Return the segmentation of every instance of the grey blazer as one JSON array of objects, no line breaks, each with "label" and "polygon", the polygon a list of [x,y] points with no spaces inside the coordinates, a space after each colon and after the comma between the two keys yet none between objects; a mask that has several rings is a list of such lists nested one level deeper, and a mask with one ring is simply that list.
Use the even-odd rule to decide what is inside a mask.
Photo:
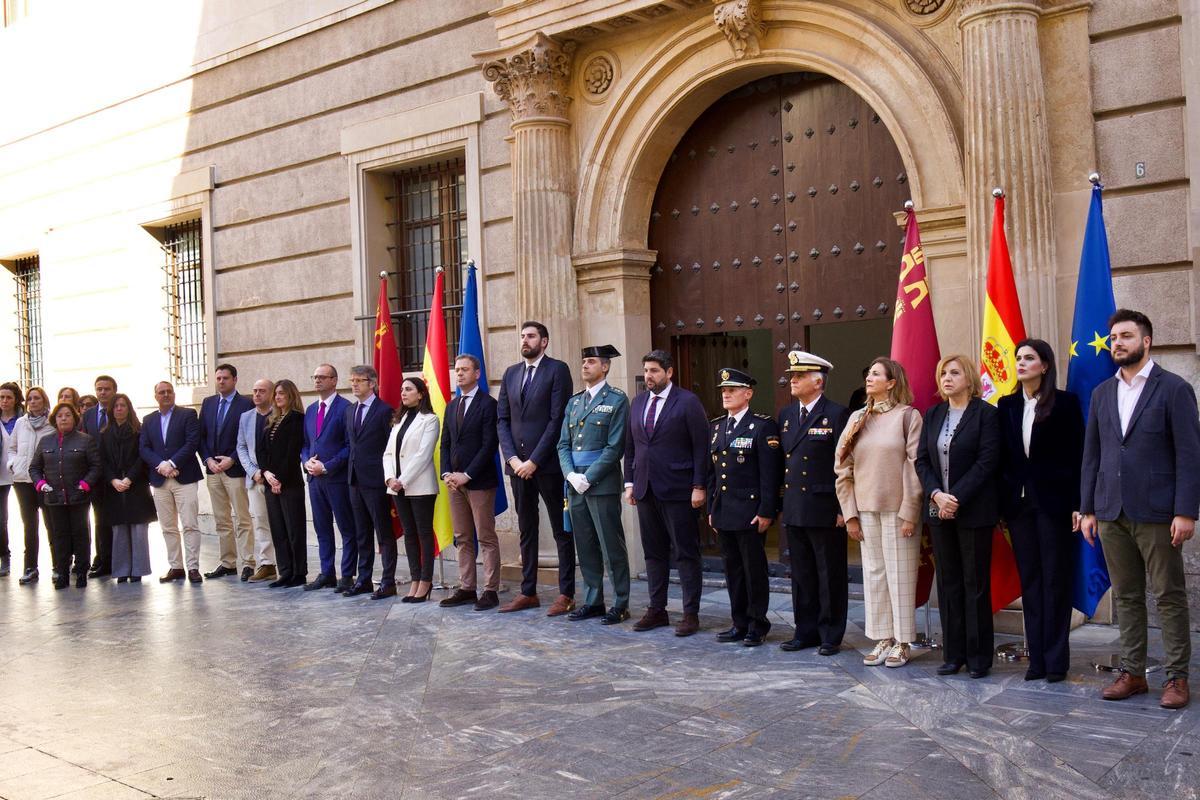
[{"label": "grey blazer", "polygon": [[246,473],[245,481],[247,490],[254,487],[253,475],[258,472],[260,468],[255,459],[256,449],[256,435],[255,424],[258,413],[256,408],[251,408],[250,410],[243,412],[239,418],[236,451],[238,461]]}]

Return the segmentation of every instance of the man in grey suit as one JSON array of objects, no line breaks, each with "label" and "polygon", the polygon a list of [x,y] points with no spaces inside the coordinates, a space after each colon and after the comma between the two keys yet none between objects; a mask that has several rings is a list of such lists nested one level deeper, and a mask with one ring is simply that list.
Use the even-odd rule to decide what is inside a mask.
[{"label": "man in grey suit", "polygon": [[1195,394],[1188,381],[1154,363],[1149,354],[1153,333],[1151,321],[1141,312],[1120,309],[1109,319],[1109,343],[1118,374],[1097,386],[1092,395],[1084,448],[1081,484],[1081,530],[1088,543],[1095,544],[1098,527],[1117,607],[1122,654],[1121,673],[1102,695],[1107,700],[1120,700],[1149,691],[1145,677],[1147,638],[1146,583],[1156,597],[1165,651],[1167,680],[1160,703],[1163,708],[1178,709],[1189,703],[1188,668],[1191,653],[1188,603],[1181,546],[1193,535],[1200,508],[1200,475],[1193,463],[1200,450],[1200,421]]},{"label": "man in grey suit", "polygon": [[274,394],[274,383],[267,379],[260,379],[253,384],[251,398],[256,407],[241,413],[236,446],[238,460],[246,474],[245,482],[252,525],[257,567],[249,582],[259,582],[277,579],[278,575],[275,563],[275,552],[269,526],[265,496],[266,487],[257,460],[257,449],[265,430],[271,410]]}]

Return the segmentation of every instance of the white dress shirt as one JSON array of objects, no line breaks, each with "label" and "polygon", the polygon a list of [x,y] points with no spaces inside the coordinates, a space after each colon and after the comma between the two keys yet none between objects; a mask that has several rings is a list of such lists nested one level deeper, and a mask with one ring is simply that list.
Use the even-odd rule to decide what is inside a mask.
[{"label": "white dress shirt", "polygon": [[1030,449],[1032,429],[1034,422],[1038,397],[1035,396],[1031,397],[1022,390],[1022,394],[1024,401],[1022,420],[1022,438],[1025,455],[1028,457],[1030,453]]},{"label": "white dress shirt", "polygon": [[606,380],[602,380],[586,390],[588,394],[588,402],[594,400],[599,391],[607,384]]},{"label": "white dress shirt", "polygon": [[473,389],[468,392],[463,392],[460,396],[460,402],[462,406],[461,414],[465,416],[469,408],[471,402],[479,390],[479,385],[477,384]]},{"label": "white dress shirt", "polygon": [[666,386],[658,393],[650,392],[650,399],[648,399],[642,415],[642,422],[644,427],[649,411],[653,398],[657,397],[659,402],[656,408],[656,423],[657,421],[657,416],[661,414],[662,407],[670,393],[673,384],[669,381]]},{"label": "white dress shirt", "polygon": [[1117,391],[1118,410],[1122,435],[1127,434],[1130,421],[1133,413],[1149,375],[1154,366],[1154,360],[1149,358],[1142,369],[1127,383],[1119,369],[1116,374],[1118,380]]}]

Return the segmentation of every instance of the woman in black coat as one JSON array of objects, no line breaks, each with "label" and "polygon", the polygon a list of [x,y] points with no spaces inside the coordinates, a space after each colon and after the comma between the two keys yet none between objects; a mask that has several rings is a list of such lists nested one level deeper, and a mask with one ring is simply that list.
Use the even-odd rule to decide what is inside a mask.
[{"label": "woman in black coat", "polygon": [[1030,655],[1025,680],[1063,681],[1069,668],[1069,639],[1072,591],[1076,558],[1073,516],[1080,506],[1080,476],[1085,427],[1079,400],[1074,394],[1056,389],[1055,357],[1050,345],[1041,340],[1027,339],[1018,344],[1015,357],[1019,389],[998,401],[1002,434],[1002,513],[1008,524],[1021,583],[1026,640]]},{"label": "woman in black coat", "polygon": [[257,459],[267,486],[265,495],[272,540],[275,547],[279,578],[268,585],[272,588],[302,586],[307,582],[307,528],[304,498],[305,485],[303,480],[300,455],[303,443],[304,410],[298,389],[292,381],[284,379],[276,384],[273,408],[261,440]]},{"label": "woman in black coat", "polygon": [[945,662],[937,671],[939,675],[955,674],[966,664],[972,679],[988,675],[993,661],[993,620],[990,591],[991,547],[994,528],[999,518],[996,485],[1000,459],[1000,435],[996,410],[981,398],[979,370],[968,356],[954,355],[941,359],[937,368],[939,394],[945,400],[927,411],[915,465],[927,498],[926,520],[931,526]]},{"label": "woman in black coat", "polygon": [[118,583],[137,582],[151,571],[148,537],[148,524],[156,519],[156,510],[151,492],[146,465],[139,453],[140,422],[126,394],[115,394],[108,419],[100,434],[103,471],[103,506],[105,519],[113,527],[112,573]]},{"label": "woman in black coat", "polygon": [[57,431],[38,441],[30,466],[30,475],[36,489],[41,492],[53,543],[52,550],[57,576],[54,582],[55,590],[68,587],[73,556],[77,587],[86,587],[90,558],[90,544],[88,520],[88,503],[101,478],[101,464],[97,442],[78,428],[80,416],[73,406],[61,402],[53,410],[50,417]]}]

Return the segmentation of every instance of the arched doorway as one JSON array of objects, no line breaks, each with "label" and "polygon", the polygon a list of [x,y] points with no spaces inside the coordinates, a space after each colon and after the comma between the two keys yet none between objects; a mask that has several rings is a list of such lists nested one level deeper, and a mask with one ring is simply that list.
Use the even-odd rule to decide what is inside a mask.
[{"label": "arched doorway", "polygon": [[828,76],[811,72],[794,72],[756,80],[724,95],[697,119],[679,141],[660,177],[649,221],[648,247],[658,253],[651,277],[651,321],[653,345],[675,352],[679,383],[696,391],[715,416],[721,411],[714,373],[721,366],[743,366],[760,381],[754,410],[772,414],[789,399],[783,375],[788,350],[801,347],[823,355],[835,364],[828,393],[843,404],[860,381],[860,367],[889,350],[892,310],[902,235],[893,218],[911,194],[901,154],[879,115],[848,86]]}]

